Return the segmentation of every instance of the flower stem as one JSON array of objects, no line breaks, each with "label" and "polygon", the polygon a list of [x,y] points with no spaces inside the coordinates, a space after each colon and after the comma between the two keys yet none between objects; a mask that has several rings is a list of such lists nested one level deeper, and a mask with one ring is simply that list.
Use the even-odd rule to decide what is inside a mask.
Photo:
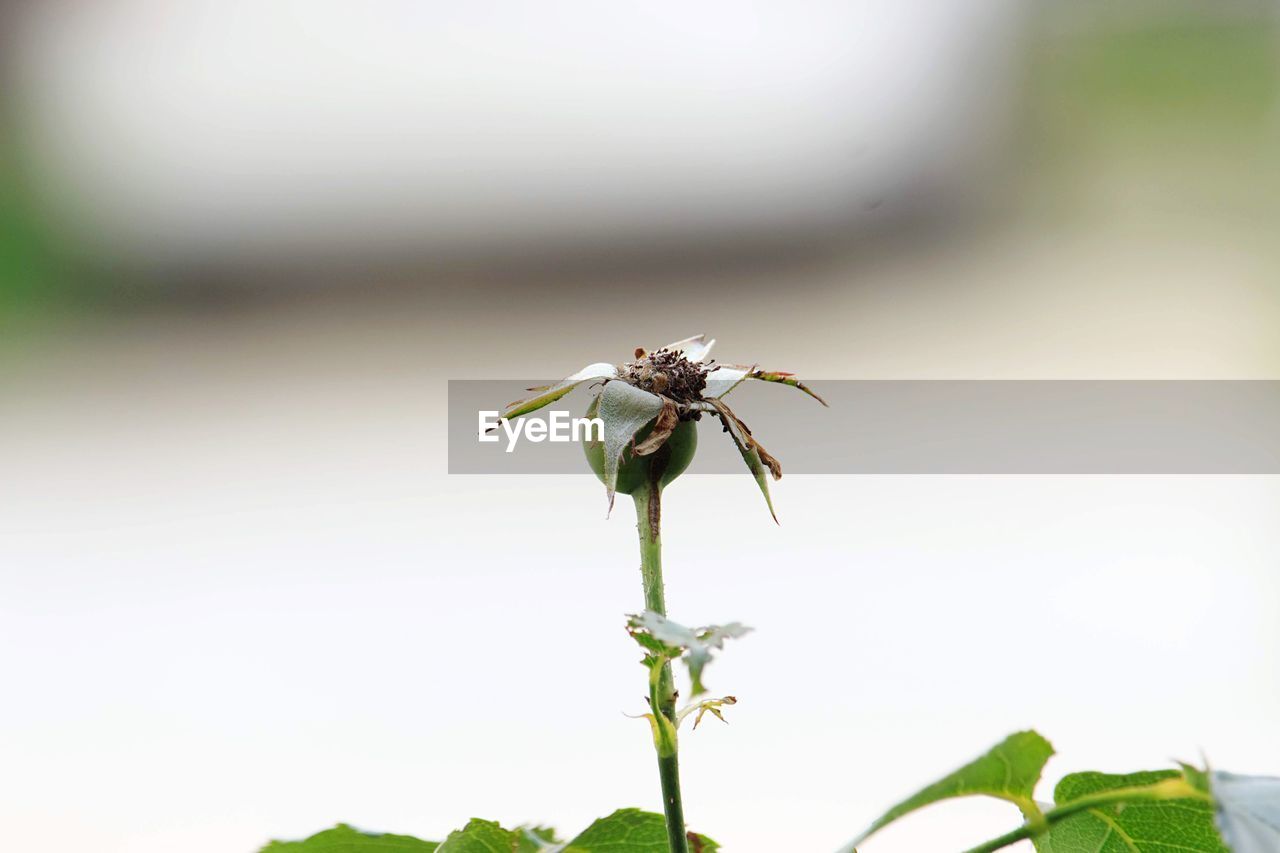
[{"label": "flower stem", "polygon": [[[655,688],[650,692],[654,715],[664,717],[655,726],[655,731],[664,733],[655,739],[669,843],[672,853],[687,853],[688,849],[679,779],[677,747],[675,734],[676,720],[676,694],[670,663],[663,662]],[[646,486],[635,493],[634,500],[636,506],[641,555],[641,568],[646,609],[666,615],[661,559],[660,521],[661,515],[661,486],[656,475]]]}]

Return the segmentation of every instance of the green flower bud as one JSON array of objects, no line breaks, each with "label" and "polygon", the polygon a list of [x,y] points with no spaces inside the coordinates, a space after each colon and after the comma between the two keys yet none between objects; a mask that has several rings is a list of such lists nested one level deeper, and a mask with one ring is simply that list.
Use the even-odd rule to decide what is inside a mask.
[{"label": "green flower bud", "polygon": [[[687,469],[695,454],[697,446],[697,426],[695,421],[687,420],[679,423],[664,444],[655,452],[646,456],[635,456],[630,446],[623,450],[617,476],[616,492],[631,496],[650,482],[651,478],[657,473],[661,487],[665,487]],[[604,449],[602,440],[591,440],[583,443],[584,452],[589,465],[598,478],[604,483]],[[651,421],[635,434],[635,444],[640,444],[652,432],[655,422]],[[592,419],[597,416],[598,402],[593,400],[585,416]]]}]

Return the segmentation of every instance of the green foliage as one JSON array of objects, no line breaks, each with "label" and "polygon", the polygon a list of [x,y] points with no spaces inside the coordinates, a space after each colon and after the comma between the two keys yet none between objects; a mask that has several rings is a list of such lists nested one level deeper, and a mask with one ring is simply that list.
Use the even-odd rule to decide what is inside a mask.
[{"label": "green foliage", "polygon": [[1021,841],[1031,839],[1039,853],[1274,853],[1280,849],[1280,779],[1212,773],[1184,764],[1178,769],[1117,774],[1082,772],[1065,776],[1056,788],[1054,805],[1044,811],[1032,798],[1044,766],[1054,751],[1048,742],[1033,731],[1014,734],[987,753],[889,810],[842,853],[848,853],[865,838],[906,814],[940,800],[977,794],[1005,800],[1016,804],[1027,818],[1021,827],[971,849],[968,853],[991,853]]},{"label": "green foliage", "polygon": [[535,835],[533,831],[524,829],[506,830],[495,822],[473,818],[465,827],[450,834],[438,849],[436,853],[534,853],[548,846],[540,835]]},{"label": "green foliage", "polygon": [[[606,817],[597,820],[567,844],[557,841],[553,831],[544,827],[523,827],[512,830],[505,829],[495,822],[473,818],[463,829],[452,832],[442,844],[420,840],[409,836],[365,833],[343,824],[300,841],[288,842],[272,841],[260,853],[586,853],[668,853],[666,824],[662,815],[630,808],[618,810]],[[693,853],[711,853],[720,847],[712,839],[690,833],[690,848]]]},{"label": "green foliage", "polygon": [[302,841],[272,841],[262,849],[261,853],[432,853],[440,848],[439,844],[401,835],[363,833],[343,823],[333,828],[317,833]]},{"label": "green foliage", "polygon": [[1045,764],[1054,752],[1050,743],[1034,731],[1023,731],[1010,736],[983,755],[896,805],[874,822],[854,843],[860,843],[872,834],[901,817],[935,802],[956,797],[983,795],[1004,799],[1017,805],[1028,818],[1039,818],[1040,812],[1033,799],[1034,790]]},{"label": "green foliage", "polygon": [[[1043,811],[1032,798],[1044,767],[1054,750],[1048,741],[1032,730],[1013,734],[983,755],[890,809],[842,852],[848,853],[870,835],[903,816],[940,800],[978,795],[1005,800],[1018,806],[1027,818],[1023,825],[967,852],[991,853],[1030,838],[1039,853],[1276,853],[1280,848],[1280,779],[1206,771],[1184,764],[1181,770],[1142,771],[1128,774],[1081,772],[1064,777],[1055,790],[1053,807]],[[495,822],[474,819],[439,845],[406,836],[369,834],[342,824],[298,842],[271,842],[260,853],[670,853],[665,817],[635,809],[622,809],[596,821],[566,844],[558,841],[551,829],[523,827],[508,831]],[[738,625],[693,630],[651,618],[637,617],[643,646],[657,650],[677,649],[705,632],[731,637],[744,630]],[[720,846],[707,837],[688,833],[690,853],[710,853]]]},{"label": "green foliage", "polygon": [[1101,28],[1093,38],[1080,39],[1046,57],[1044,72],[1052,74],[1041,82],[1053,88],[1045,97],[1074,108],[1087,103],[1094,121],[1133,127],[1145,122],[1167,132],[1170,122],[1205,124],[1205,131],[1221,133],[1246,123],[1254,125],[1264,119],[1277,93],[1277,79],[1271,65],[1271,31],[1243,22],[1229,26],[1220,21],[1211,26],[1200,23],[1172,26]]},{"label": "green foliage", "polygon": [[[608,816],[597,820],[566,846],[563,853],[669,853],[666,825],[663,816],[632,808],[619,810]],[[719,845],[707,837],[690,834],[691,850],[703,853],[719,850]]]},{"label": "green foliage", "polygon": [[[1048,832],[1033,840],[1039,853],[1181,853],[1228,853],[1214,826],[1212,804],[1200,798],[1141,799],[1139,795],[1132,798],[1099,803],[1053,823]],[[1180,771],[1168,770],[1117,774],[1086,772],[1071,774],[1063,778],[1055,790],[1055,805],[1059,807],[1082,802],[1101,794],[1149,789],[1166,780],[1186,780]]]}]

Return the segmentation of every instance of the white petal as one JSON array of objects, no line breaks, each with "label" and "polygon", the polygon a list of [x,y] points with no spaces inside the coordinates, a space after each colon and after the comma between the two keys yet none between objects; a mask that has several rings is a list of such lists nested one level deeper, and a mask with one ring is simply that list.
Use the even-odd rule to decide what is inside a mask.
[{"label": "white petal", "polygon": [[706,386],[703,392],[703,397],[721,397],[733,390],[736,386],[747,378],[751,368],[721,365],[716,367],[707,373],[706,380]]},{"label": "white petal", "polygon": [[715,343],[714,338],[708,341],[703,333],[668,345],[662,349],[681,352],[687,360],[697,363],[704,361]]}]

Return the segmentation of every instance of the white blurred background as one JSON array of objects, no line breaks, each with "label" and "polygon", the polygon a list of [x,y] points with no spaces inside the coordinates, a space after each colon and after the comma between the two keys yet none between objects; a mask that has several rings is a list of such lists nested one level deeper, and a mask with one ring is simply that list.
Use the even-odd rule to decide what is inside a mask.
[{"label": "white blurred background", "polygon": [[[632,525],[624,506],[606,523],[594,478],[447,477],[443,401],[446,379],[552,376],[704,330],[720,338],[720,354],[825,378],[1276,378],[1280,375],[1274,10],[1266,3],[964,3],[544,5],[45,0],[4,6],[0,29],[0,658],[7,688],[0,710],[0,814],[10,846],[31,853],[223,853],[308,834],[336,822],[438,838],[474,815],[576,829],[619,806],[659,807],[640,704],[644,676],[620,618],[640,605]],[[727,727],[705,723],[683,741],[689,822],[735,851],[834,850],[890,804],[1020,727],[1037,726],[1059,747],[1047,783],[1074,769],[1132,770],[1200,756],[1235,772],[1280,773],[1275,478],[785,478],[774,491],[782,526],[771,525],[749,478],[687,476],[669,490],[666,534],[670,612],[686,622],[739,619],[758,628],[710,668],[709,685],[740,697]],[[1016,825],[1013,809],[974,801],[935,807],[872,839],[866,852],[958,850]]]}]

